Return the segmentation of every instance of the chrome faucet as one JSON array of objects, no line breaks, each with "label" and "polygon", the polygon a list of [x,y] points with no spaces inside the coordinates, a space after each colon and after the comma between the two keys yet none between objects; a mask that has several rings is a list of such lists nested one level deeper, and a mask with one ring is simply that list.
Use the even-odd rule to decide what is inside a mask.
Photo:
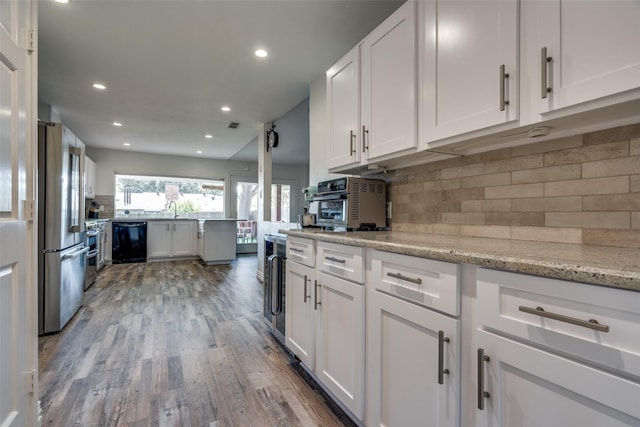
[{"label": "chrome faucet", "polygon": [[170,209],[172,204],[173,204],[174,210],[174,218],[175,220],[178,216],[177,211],[177,205],[175,201],[171,201],[168,206],[167,209]]}]

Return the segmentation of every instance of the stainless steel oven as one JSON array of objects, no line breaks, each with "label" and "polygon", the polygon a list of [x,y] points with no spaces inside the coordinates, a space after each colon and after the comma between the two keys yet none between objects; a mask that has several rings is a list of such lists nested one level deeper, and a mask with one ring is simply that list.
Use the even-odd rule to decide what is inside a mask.
[{"label": "stainless steel oven", "polygon": [[264,319],[271,329],[272,334],[283,344],[285,339],[285,286],[286,258],[286,237],[275,235],[265,235],[265,271],[264,288],[263,307]]},{"label": "stainless steel oven", "polygon": [[86,257],[86,273],[84,287],[84,291],[94,284],[97,274],[97,260],[99,249],[98,250],[99,240],[99,231],[91,229],[86,232],[86,245],[88,249]]},{"label": "stainless steel oven", "polygon": [[318,203],[317,224],[323,226],[337,228],[341,227],[351,230],[357,230],[378,229],[386,226],[386,183],[382,180],[376,180],[353,177],[345,177],[318,183],[318,192],[313,201]]}]

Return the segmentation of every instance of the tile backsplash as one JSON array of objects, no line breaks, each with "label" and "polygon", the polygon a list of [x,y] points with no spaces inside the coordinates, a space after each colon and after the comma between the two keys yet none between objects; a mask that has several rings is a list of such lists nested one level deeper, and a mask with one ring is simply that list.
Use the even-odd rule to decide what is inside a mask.
[{"label": "tile backsplash", "polygon": [[581,244],[591,244],[626,247],[640,247],[640,124],[636,124],[592,133],[467,156],[391,171],[387,177],[388,187],[388,199],[394,203],[390,226],[392,230]]}]

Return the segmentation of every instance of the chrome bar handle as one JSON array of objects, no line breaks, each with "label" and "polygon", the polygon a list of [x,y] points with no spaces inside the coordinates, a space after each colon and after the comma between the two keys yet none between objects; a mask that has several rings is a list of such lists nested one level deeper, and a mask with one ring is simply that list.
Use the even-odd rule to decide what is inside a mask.
[{"label": "chrome bar handle", "polygon": [[89,248],[87,247],[84,248],[78,251],[76,251],[70,254],[64,255],[61,258],[62,261],[75,258],[85,253],[89,252]]},{"label": "chrome bar handle", "polygon": [[303,302],[306,304],[308,298],[307,291],[307,281],[309,280],[307,276],[308,275],[304,275],[304,279],[303,277],[304,283],[304,289]]},{"label": "chrome bar handle", "polygon": [[484,389],[484,363],[490,361],[490,358],[484,354],[484,350],[482,348],[478,348],[477,353],[477,372],[478,376],[477,381],[477,406],[479,410],[484,410],[484,399],[490,397],[490,393]]},{"label": "chrome bar handle", "polygon": [[444,331],[440,330],[438,332],[438,340],[439,344],[438,347],[439,351],[438,358],[438,384],[444,384],[444,375],[449,374],[449,370],[444,368],[444,343],[450,342],[449,338],[444,336]]},{"label": "chrome bar handle", "polygon": [[366,128],[364,124],[362,127],[362,151],[364,154],[366,149],[367,151],[369,148],[367,141],[369,134],[369,132]]},{"label": "chrome bar handle", "polygon": [[324,258],[326,259],[326,260],[335,262],[343,264],[346,263],[346,260],[333,257],[329,256]]},{"label": "chrome bar handle", "polygon": [[503,64],[501,65],[500,66],[500,111],[504,111],[505,110],[505,106],[509,104],[509,101],[505,99],[505,87],[507,83],[506,81],[509,77],[509,73],[505,73],[505,65]]},{"label": "chrome bar handle", "polygon": [[544,317],[575,325],[602,332],[609,332],[610,329],[608,325],[601,324],[595,319],[584,320],[564,315],[545,311],[544,308],[540,307],[532,308],[524,306],[519,306],[519,311]]},{"label": "chrome bar handle", "polygon": [[[282,270],[282,257],[274,254],[269,257],[271,263],[274,259],[278,266],[277,270],[277,274],[272,274],[272,281],[275,275],[277,286],[274,287],[272,283],[271,294],[272,298],[271,303],[271,315],[277,316],[281,314],[283,309],[282,296],[283,290],[283,281],[281,276]],[[274,307],[274,299],[275,301],[275,310]]]},{"label": "chrome bar handle", "polygon": [[352,129],[351,131],[350,129],[350,156],[354,156],[352,155],[356,153],[356,151],[354,148],[354,139],[356,136]]},{"label": "chrome bar handle", "polygon": [[320,286],[321,288],[321,283],[320,285],[316,279],[314,282],[314,310],[317,310],[318,306],[322,304],[318,300],[318,295],[317,291]]},{"label": "chrome bar handle", "polygon": [[541,98],[546,99],[548,93],[552,92],[552,88],[549,87],[548,78],[548,66],[552,61],[552,57],[547,56],[547,47],[543,47],[541,50]]},{"label": "chrome bar handle", "polygon": [[413,278],[405,276],[400,273],[395,273],[389,272],[388,271],[387,276],[391,277],[417,284],[422,284],[422,282],[421,278]]},{"label": "chrome bar handle", "polygon": [[289,250],[290,252],[294,252],[302,254],[303,252],[304,254],[304,250],[294,247],[290,247]]}]

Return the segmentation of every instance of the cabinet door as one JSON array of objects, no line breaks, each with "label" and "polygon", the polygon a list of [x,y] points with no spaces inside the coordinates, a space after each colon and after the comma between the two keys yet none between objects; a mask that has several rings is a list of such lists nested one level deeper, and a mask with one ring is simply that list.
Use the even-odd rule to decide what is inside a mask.
[{"label": "cabinet door", "polygon": [[459,321],[375,290],[370,290],[367,297],[367,426],[457,426],[459,422],[460,377],[459,372]]},{"label": "cabinet door", "polygon": [[328,124],[329,140],[327,158],[327,167],[333,168],[360,163],[359,126],[360,118],[359,104],[360,100],[359,75],[359,47],[357,46],[327,71],[327,88]]},{"label": "cabinet door", "polygon": [[170,257],[172,254],[172,248],[173,244],[172,241],[173,231],[171,221],[148,221],[147,226],[147,258],[162,257]]},{"label": "cabinet door", "polygon": [[96,174],[95,166],[95,162],[89,158],[85,156],[85,165],[84,180],[85,198],[94,198],[95,194],[95,172]]},{"label": "cabinet door", "polygon": [[321,272],[317,276],[318,288],[314,293],[315,302],[318,308],[316,318],[316,360],[315,371],[317,376],[328,389],[360,420],[364,420],[364,358],[365,348],[364,325],[364,299],[365,287]]},{"label": "cabinet door", "polygon": [[483,331],[478,331],[477,343],[484,355],[484,359],[478,357],[480,386],[485,385],[479,392],[487,392],[483,398],[478,392],[478,406],[476,417],[478,427],[508,427],[512,426],[529,427],[567,426],[598,427],[635,426],[640,425],[640,407],[637,400],[640,395],[640,383],[604,372],[587,365]]},{"label": "cabinet door", "polygon": [[285,342],[288,348],[310,369],[314,370],[314,320],[315,312],[312,298],[314,289],[315,279],[314,269],[292,262],[286,262],[286,276],[285,299],[286,305],[285,328],[286,333]]},{"label": "cabinet door", "polygon": [[197,221],[184,220],[180,221],[174,221],[172,225],[173,235],[173,256],[191,256],[196,254],[197,225]]},{"label": "cabinet door", "polygon": [[362,126],[361,131],[362,149],[367,159],[373,158],[416,147],[417,138],[416,109],[416,57],[415,2],[408,1],[369,35],[363,42],[361,47],[362,65],[361,69],[362,81]]},{"label": "cabinet door", "polygon": [[[626,91],[640,87],[640,49],[637,44],[640,39],[640,6],[637,1],[608,1],[604,0],[578,1],[555,0],[523,2],[523,37],[525,41],[527,71],[530,76],[528,89],[532,98],[534,113],[540,114]],[[542,54],[545,47],[546,55]]]},{"label": "cabinet door", "polygon": [[419,36],[419,75],[421,114],[419,137],[421,143],[427,143],[423,148],[431,148],[429,142],[517,120],[518,112],[517,82],[518,2],[514,0],[473,1],[467,0],[437,0],[428,2],[420,2],[421,29]]}]

